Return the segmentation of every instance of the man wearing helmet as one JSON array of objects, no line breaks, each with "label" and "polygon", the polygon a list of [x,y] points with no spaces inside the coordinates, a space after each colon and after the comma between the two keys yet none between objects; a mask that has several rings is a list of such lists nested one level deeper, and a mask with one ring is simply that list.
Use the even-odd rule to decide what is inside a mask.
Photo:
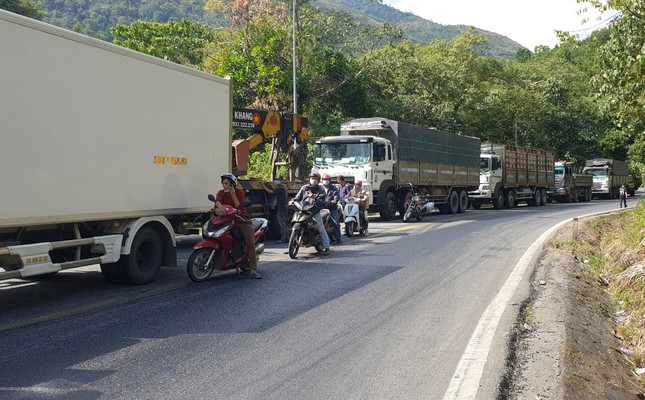
[{"label": "man wearing helmet", "polygon": [[[320,184],[321,176],[315,172],[311,172],[310,177],[309,184],[303,185],[299,191],[293,199],[296,201],[301,201],[305,199],[324,201],[326,193],[324,189]],[[317,223],[319,233],[321,237],[323,246],[323,255],[329,255],[330,240],[325,229],[320,213],[316,213],[313,217]]]},{"label": "man wearing helmet", "polygon": [[[248,277],[256,279],[261,279],[261,275],[257,272],[257,259],[254,254],[255,244],[254,232],[250,220],[246,219],[236,219],[234,223],[236,229],[233,229],[232,233],[234,237],[233,244],[233,252],[237,263],[243,262],[244,254],[243,241],[249,251],[248,264]],[[221,176],[221,181],[223,189],[219,191],[216,196],[214,213],[218,215],[224,215],[226,211],[224,206],[227,205],[238,209],[243,217],[247,217],[247,213],[245,208],[240,205],[245,199],[245,193],[243,189],[237,188],[238,180],[233,174],[228,173]],[[243,236],[241,240],[235,231],[237,231]]]},{"label": "man wearing helmet", "polygon": [[354,186],[351,190],[348,195],[349,196],[357,198],[357,203],[359,206],[359,218],[361,218],[361,226],[365,227],[364,235],[367,236],[369,235],[367,227],[369,223],[367,215],[367,211],[369,207],[369,196],[367,191],[362,190],[362,181],[357,179],[354,183]]},{"label": "man wearing helmet", "polygon": [[331,177],[327,174],[322,174],[322,183],[326,193],[325,200],[325,206],[330,212],[330,219],[332,224],[335,242],[338,245],[342,244],[340,228],[339,212],[338,205],[340,197],[338,186],[331,184]]}]

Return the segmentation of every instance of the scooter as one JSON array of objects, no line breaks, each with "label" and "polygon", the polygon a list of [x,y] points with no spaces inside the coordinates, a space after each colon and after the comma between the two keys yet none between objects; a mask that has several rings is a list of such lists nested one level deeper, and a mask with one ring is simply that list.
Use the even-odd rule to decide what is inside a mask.
[{"label": "scooter", "polygon": [[343,216],[345,229],[345,233],[348,237],[352,237],[355,232],[357,232],[361,235],[364,235],[366,228],[362,226],[360,215],[360,210],[357,198],[353,196],[349,196],[345,198],[345,204],[343,208]]},{"label": "scooter", "polygon": [[329,221],[330,217],[329,210],[320,207],[319,202],[303,200],[304,201],[293,201],[292,203],[296,209],[292,221],[292,230],[289,241],[288,251],[290,258],[296,259],[300,247],[307,247],[314,246],[317,252],[322,252],[324,249],[321,236],[318,230],[318,225],[313,216],[317,213],[321,214],[325,230],[330,238],[334,234]]},{"label": "scooter", "polygon": [[[202,231],[203,239],[194,245],[194,250],[188,259],[187,272],[191,280],[195,282],[202,282],[208,279],[214,270],[224,270],[235,269],[239,275],[241,271],[248,266],[248,256],[258,257],[265,249],[264,243],[260,243],[262,237],[268,229],[268,220],[264,218],[251,218],[255,240],[255,248],[253,254],[249,254],[249,249],[245,248],[244,257],[240,260],[235,260],[233,254],[233,237],[231,231],[234,227],[235,219],[242,219],[240,211],[230,206],[225,206],[226,211],[224,215],[211,217],[204,225]],[[246,200],[241,203],[242,208],[251,205],[250,201]],[[208,199],[215,202],[215,197],[209,193]]]},{"label": "scooter", "polygon": [[430,214],[434,208],[434,203],[430,201],[428,196],[425,192],[421,193],[415,192],[410,199],[407,200],[405,204],[405,212],[403,218],[403,222],[408,222],[411,218],[415,218],[419,221],[421,221],[425,215]]}]

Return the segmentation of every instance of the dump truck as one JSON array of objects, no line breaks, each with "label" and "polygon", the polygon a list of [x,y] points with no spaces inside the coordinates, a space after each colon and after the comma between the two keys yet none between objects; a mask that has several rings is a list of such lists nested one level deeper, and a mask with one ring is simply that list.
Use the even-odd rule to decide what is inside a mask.
[{"label": "dump truck", "polygon": [[480,158],[480,177],[479,188],[468,193],[473,208],[478,209],[483,204],[491,204],[497,209],[516,207],[521,202],[525,202],[530,206],[544,206],[547,202],[547,189],[554,184],[554,154],[550,151],[504,144],[482,143]]},{"label": "dump truck", "polygon": [[592,195],[599,198],[618,199],[620,188],[623,184],[627,184],[629,172],[628,165],[625,161],[603,158],[594,158],[586,161],[583,173],[592,175],[593,179]]},{"label": "dump truck", "polygon": [[329,174],[333,181],[339,176],[344,176],[348,182],[359,180],[363,181],[363,189],[370,194],[370,212],[378,212],[383,220],[393,220],[398,212],[401,217],[405,211],[405,203],[415,191],[425,191],[441,212],[454,214],[468,209],[468,191],[476,188],[479,182],[479,157],[480,139],[441,131],[378,117],[351,120],[340,125],[340,136],[322,137],[315,142],[313,170],[323,174]]},{"label": "dump truck", "polygon": [[3,184],[2,207],[0,211],[0,279],[27,278],[99,263],[106,278],[115,282],[146,284],[155,280],[162,266],[177,266],[175,235],[213,207],[206,196],[220,187],[219,175],[231,169],[231,147],[222,145],[231,142],[231,81],[7,12],[0,9],[0,120],[2,124],[2,144],[0,148],[0,180]]},{"label": "dump truck", "polygon": [[548,188],[547,193],[547,201],[567,202],[590,201],[592,197],[592,190],[593,180],[591,175],[581,173],[574,162],[570,161],[557,161],[555,164],[555,176],[554,185]]}]

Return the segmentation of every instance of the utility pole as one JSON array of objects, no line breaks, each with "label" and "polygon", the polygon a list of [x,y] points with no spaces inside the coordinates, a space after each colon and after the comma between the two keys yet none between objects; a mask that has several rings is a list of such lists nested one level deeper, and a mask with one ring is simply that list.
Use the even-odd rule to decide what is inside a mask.
[{"label": "utility pole", "polygon": [[297,91],[297,83],[296,70],[297,66],[296,55],[296,35],[297,13],[297,0],[293,0],[293,6],[292,29],[292,34],[293,42],[292,46],[293,68],[293,112],[294,116],[298,114]]}]

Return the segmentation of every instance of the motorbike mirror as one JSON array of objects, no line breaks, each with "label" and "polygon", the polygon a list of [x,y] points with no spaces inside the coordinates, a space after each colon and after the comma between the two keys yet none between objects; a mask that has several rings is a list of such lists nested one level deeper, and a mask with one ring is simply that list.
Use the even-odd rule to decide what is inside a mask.
[{"label": "motorbike mirror", "polygon": [[208,194],[208,199],[213,202],[215,202],[216,199],[215,198],[213,195],[214,194]]}]

